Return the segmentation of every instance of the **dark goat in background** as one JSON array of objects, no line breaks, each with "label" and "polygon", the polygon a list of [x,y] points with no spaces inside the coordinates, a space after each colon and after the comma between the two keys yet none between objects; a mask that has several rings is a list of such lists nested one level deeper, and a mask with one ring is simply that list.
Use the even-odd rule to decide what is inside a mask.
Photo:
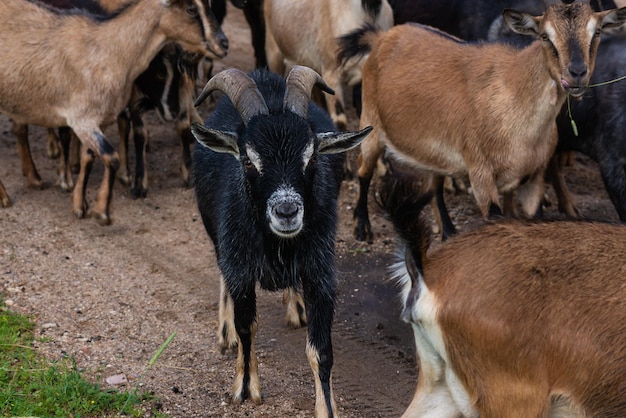
[{"label": "dark goat in background", "polygon": [[346,151],[358,145],[371,130],[338,133],[329,116],[309,100],[313,85],[330,91],[319,75],[309,68],[296,66],[284,82],[282,77],[265,70],[257,70],[249,77],[236,68],[221,72],[210,80],[197,100],[199,104],[213,90],[221,90],[226,94],[204,125],[192,124],[192,131],[198,142],[193,153],[193,168],[197,202],[206,229],[213,243],[221,272],[220,323],[218,334],[223,349],[233,341],[239,348],[235,381],[232,393],[233,402],[239,403],[248,398],[257,403],[262,402],[254,344],[257,327],[255,287],[257,283],[266,290],[293,289],[301,291],[304,299],[308,327],[306,352],[315,377],[317,417],[337,416],[337,411],[332,392],[331,369],[333,362],[331,331],[335,303],[336,275],[334,264],[334,252],[337,216],[337,203]]}]

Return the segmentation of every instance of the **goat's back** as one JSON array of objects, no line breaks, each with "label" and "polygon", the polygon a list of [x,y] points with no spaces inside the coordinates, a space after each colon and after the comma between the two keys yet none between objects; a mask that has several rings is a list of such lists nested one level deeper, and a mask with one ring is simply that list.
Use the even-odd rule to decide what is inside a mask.
[{"label": "goat's back", "polygon": [[438,321],[444,330],[447,351],[455,371],[475,370],[478,364],[485,370],[459,377],[478,393],[488,387],[498,387],[495,376],[504,385],[511,382],[541,382],[547,393],[568,395],[597,416],[614,416],[617,411],[626,412],[626,283],[626,226],[589,222],[558,222],[536,223],[507,222],[487,225],[475,231],[450,239],[440,251],[433,251],[424,262],[424,279],[427,289],[434,294],[438,308]]}]

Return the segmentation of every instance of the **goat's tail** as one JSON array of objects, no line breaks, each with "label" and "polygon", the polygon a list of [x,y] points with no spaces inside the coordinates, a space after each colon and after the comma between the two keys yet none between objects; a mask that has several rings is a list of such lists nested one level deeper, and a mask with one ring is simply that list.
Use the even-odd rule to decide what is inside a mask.
[{"label": "goat's tail", "polygon": [[362,57],[369,53],[371,50],[372,45],[381,29],[374,25],[368,23],[357,29],[342,36],[337,39],[339,46],[337,56],[337,64],[340,66],[345,66],[350,59],[357,57]]},{"label": "goat's tail", "polygon": [[[422,268],[431,239],[431,230],[421,215],[424,208],[432,200],[432,193],[425,193],[418,191],[415,177],[401,170],[390,169],[380,180],[379,197],[379,202],[393,224],[397,234],[400,238],[403,254],[400,254],[401,262],[411,275],[421,274]],[[412,272],[413,268],[417,270]]]}]

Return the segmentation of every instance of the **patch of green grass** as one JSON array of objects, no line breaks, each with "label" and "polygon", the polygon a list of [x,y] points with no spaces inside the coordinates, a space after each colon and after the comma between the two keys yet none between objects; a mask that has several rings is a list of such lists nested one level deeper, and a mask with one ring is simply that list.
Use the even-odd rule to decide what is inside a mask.
[{"label": "patch of green grass", "polygon": [[72,359],[65,359],[51,363],[33,348],[33,331],[34,325],[28,318],[7,310],[0,299],[0,416],[17,417],[21,416],[77,418],[82,417],[123,416],[138,417],[143,415],[143,411],[139,409],[140,404],[148,399],[145,395],[137,394],[136,389],[126,393],[111,389],[105,389],[96,384],[87,381],[81,374]]}]

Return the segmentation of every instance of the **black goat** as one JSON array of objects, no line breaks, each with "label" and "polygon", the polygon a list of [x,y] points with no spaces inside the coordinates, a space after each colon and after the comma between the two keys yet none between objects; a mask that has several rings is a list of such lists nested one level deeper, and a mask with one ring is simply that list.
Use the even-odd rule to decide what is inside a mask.
[{"label": "black goat", "polygon": [[[582,100],[572,100],[570,104],[572,118],[577,128],[577,136],[573,130],[566,105],[557,119],[559,137],[556,154],[572,150],[581,152],[597,162],[608,194],[622,222],[626,222],[626,80],[623,80],[589,89]],[[599,84],[626,76],[626,39],[622,36],[614,36],[603,40],[598,52],[596,69],[591,79],[591,84]],[[571,216],[579,216],[580,212],[575,208],[564,181],[557,158],[553,158],[549,166],[550,178],[555,188],[559,202],[559,210]]]},{"label": "black goat", "polygon": [[359,145],[372,127],[356,132],[337,132],[329,116],[309,100],[314,84],[328,92],[332,92],[317,73],[309,68],[296,66],[286,79],[265,70],[257,70],[248,76],[236,68],[221,72],[209,81],[195,103],[200,104],[213,90],[222,90],[228,97],[220,101],[204,125],[192,124],[192,131],[199,143],[194,149],[193,166],[197,202],[206,229],[214,245],[222,277],[219,336],[221,345],[233,340],[239,347],[235,380],[232,396],[234,404],[249,398],[256,403],[262,402],[254,344],[257,327],[255,287],[257,282],[266,290],[291,289],[301,291],[304,297],[308,327],[306,353],[315,376],[316,398],[316,417],[336,416],[337,412],[332,392],[331,369],[333,362],[331,331],[335,302],[334,244],[337,219],[337,200],[341,182],[344,152]]}]

